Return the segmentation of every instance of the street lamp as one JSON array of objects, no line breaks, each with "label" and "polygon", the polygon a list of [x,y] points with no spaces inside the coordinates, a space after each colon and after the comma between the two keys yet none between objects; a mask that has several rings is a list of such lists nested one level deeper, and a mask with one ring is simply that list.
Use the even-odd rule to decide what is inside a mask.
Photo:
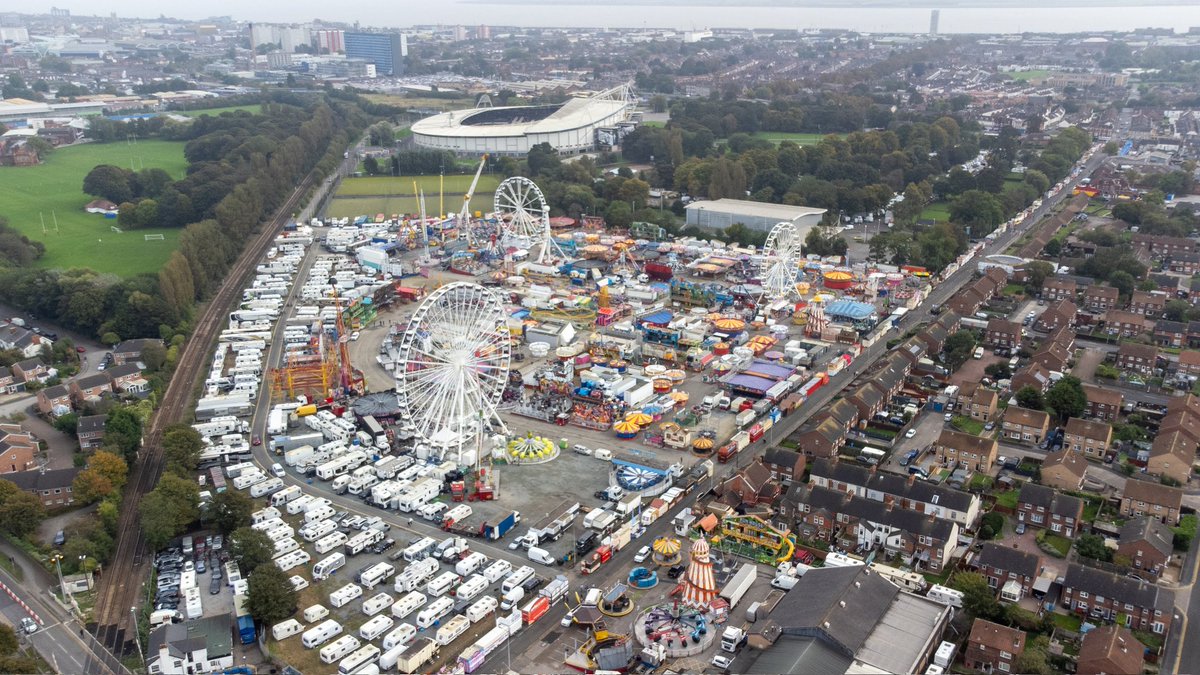
[{"label": "street lamp", "polygon": [[146,661],[140,642],[140,632],[137,617],[136,606],[131,606],[130,610],[133,621],[133,636],[139,653],[140,661],[143,665]]},{"label": "street lamp", "polygon": [[61,561],[63,558],[62,554],[56,554],[51,558],[55,562],[60,590],[60,598],[62,603],[66,604],[65,593],[65,585],[62,574],[61,565]]}]

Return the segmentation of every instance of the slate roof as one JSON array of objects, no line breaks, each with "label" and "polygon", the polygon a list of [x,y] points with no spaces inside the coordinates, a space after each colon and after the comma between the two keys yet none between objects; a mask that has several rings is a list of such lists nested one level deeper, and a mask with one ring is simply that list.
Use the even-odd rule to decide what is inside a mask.
[{"label": "slate roof", "polygon": [[1131,604],[1137,607],[1157,609],[1170,619],[1174,596],[1173,592],[1151,583],[1140,581],[1076,563],[1069,563],[1063,586],[1079,591],[1083,591],[1095,596],[1109,598],[1116,602]]},{"label": "slate roof", "polygon": [[1037,554],[1026,552],[994,542],[985,542],[978,556],[978,564],[1021,575],[1034,579],[1038,577],[1040,571],[1041,561]]},{"label": "slate roof", "polygon": [[1128,520],[1121,528],[1118,543],[1122,545],[1142,541],[1146,541],[1156,550],[1168,558],[1173,552],[1173,531],[1158,519],[1147,516]]}]

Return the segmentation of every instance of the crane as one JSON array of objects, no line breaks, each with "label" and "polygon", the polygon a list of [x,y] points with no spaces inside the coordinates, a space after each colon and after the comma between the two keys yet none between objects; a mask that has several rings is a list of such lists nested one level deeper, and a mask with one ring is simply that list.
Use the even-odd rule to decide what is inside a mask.
[{"label": "crane", "polygon": [[458,223],[459,231],[458,238],[467,240],[469,246],[474,245],[471,239],[470,218],[470,202],[486,163],[488,155],[484,154],[481,158],[481,160],[470,186],[464,197],[463,203],[459,214]]}]

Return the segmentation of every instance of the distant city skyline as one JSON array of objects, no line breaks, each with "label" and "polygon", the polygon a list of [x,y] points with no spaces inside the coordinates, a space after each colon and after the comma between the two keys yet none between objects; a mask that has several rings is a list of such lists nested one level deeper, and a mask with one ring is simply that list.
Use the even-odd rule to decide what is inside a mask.
[{"label": "distant city skyline", "polygon": [[294,23],[322,20],[382,27],[401,27],[426,24],[555,27],[671,28],[681,30],[704,28],[737,28],[846,29],[869,32],[929,33],[931,4],[940,9],[939,34],[974,33],[1125,31],[1141,28],[1169,28],[1179,32],[1200,26],[1200,9],[1188,0],[1158,0],[1158,5],[1142,6],[1120,0],[1051,0],[1045,3],[1025,0],[993,0],[988,7],[977,7],[988,0],[967,0],[961,3],[929,2],[922,7],[905,7],[888,0],[816,0],[821,6],[795,7],[796,0],[755,0],[739,3],[722,0],[659,0],[646,4],[633,2],[604,5],[605,11],[596,11],[590,0],[444,0],[435,4],[420,0],[399,0],[385,5],[359,0],[334,3],[312,0],[269,1],[252,3],[228,0],[182,5],[144,0],[110,0],[98,3],[57,0],[26,6],[25,11],[49,14],[51,6],[70,10],[72,14],[152,19],[161,16],[190,20],[227,16],[240,21]]}]

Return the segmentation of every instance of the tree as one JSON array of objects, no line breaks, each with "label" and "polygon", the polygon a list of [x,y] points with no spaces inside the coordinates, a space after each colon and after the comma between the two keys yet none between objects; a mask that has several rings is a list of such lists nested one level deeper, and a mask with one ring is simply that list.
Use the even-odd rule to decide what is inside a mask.
[{"label": "tree", "polygon": [[627,228],[633,221],[633,216],[632,211],[628,203],[621,201],[612,201],[604,212],[605,221],[607,226],[611,228]]},{"label": "tree", "polygon": [[40,499],[34,495],[26,492],[10,481],[0,479],[0,528],[17,537],[23,537],[35,531],[41,523],[45,516],[45,509]]},{"label": "tree", "polygon": [[61,415],[53,420],[52,426],[61,433],[75,436],[77,432],[78,415],[73,412]]},{"label": "tree", "polygon": [[19,649],[19,642],[13,628],[7,624],[0,624],[0,656],[8,656],[14,654]]},{"label": "tree", "polygon": [[[166,360],[166,347],[158,342],[151,342],[143,347],[141,360],[146,366],[148,371],[157,371],[162,367]],[[186,281],[189,289],[191,288],[190,277]],[[179,259],[183,260],[181,256]]]},{"label": "tree", "polygon": [[544,173],[548,173],[561,166],[561,160],[557,152],[549,143],[543,142],[535,145],[530,148],[526,160],[531,174],[537,176]]},{"label": "tree", "polygon": [[1020,407],[1032,410],[1042,410],[1045,406],[1042,392],[1031,386],[1025,386],[1016,393],[1016,399],[1017,403]]},{"label": "tree", "polygon": [[1062,422],[1072,417],[1080,417],[1083,413],[1087,406],[1087,397],[1082,388],[1082,383],[1078,377],[1067,375],[1050,387],[1045,396],[1045,403],[1057,413]]},{"label": "tree", "polygon": [[265,564],[257,567],[248,577],[248,608],[252,617],[263,624],[274,624],[291,616],[296,608],[296,592],[286,574],[275,565]]},{"label": "tree", "polygon": [[1186,300],[1170,300],[1165,304],[1164,311],[1164,318],[1171,321],[1185,321],[1187,313],[1191,310],[1191,306]]},{"label": "tree", "polygon": [[207,511],[213,525],[218,531],[227,536],[248,521],[255,508],[254,502],[242,492],[233,490],[227,490],[216,494],[209,505]]},{"label": "tree", "polygon": [[131,172],[116,166],[103,164],[95,167],[86,175],[83,181],[83,193],[106,199],[117,204],[130,201],[135,196],[130,184]]},{"label": "tree", "polygon": [[92,469],[86,469],[77,474],[72,484],[72,494],[75,500],[85,505],[93,503],[107,496],[113,492],[113,486],[110,480],[101,473]]},{"label": "tree", "polygon": [[372,175],[378,175],[380,167],[378,161],[374,156],[369,156],[364,159],[364,168],[367,174]]},{"label": "tree", "polygon": [[1027,640],[1024,651],[1017,657],[1012,666],[1014,672],[1035,675],[1052,675],[1057,672],[1048,662],[1047,657],[1048,638],[1042,634]]},{"label": "tree", "polygon": [[107,416],[105,424],[105,445],[114,447],[119,449],[128,464],[135,459],[140,445],[142,430],[141,420],[130,408],[122,406],[112,409]]},{"label": "tree", "polygon": [[120,456],[105,450],[97,450],[86,463],[89,470],[95,471],[103,476],[108,480],[115,491],[123,488],[127,480],[128,468],[127,464]]},{"label": "tree", "polygon": [[995,598],[995,591],[989,586],[985,577],[978,573],[962,573],[954,576],[950,585],[963,593],[963,608],[972,617],[993,620],[999,619],[1003,612],[1002,608]]},{"label": "tree", "polygon": [[140,521],[148,543],[154,549],[162,548],[173,538],[185,531],[188,526],[199,517],[199,490],[196,482],[171,474],[163,474],[157,487],[143,497],[140,503]]},{"label": "tree", "polygon": [[1113,551],[1105,545],[1103,536],[1093,534],[1080,534],[1075,541],[1075,548],[1078,554],[1082,557],[1108,562],[1112,560]]},{"label": "tree", "polygon": [[1115,155],[1119,152],[1119,148],[1118,144],[1114,141],[1107,141],[1103,147],[1104,153],[1108,155]]},{"label": "tree", "polygon": [[1136,281],[1134,277],[1128,272],[1124,270],[1117,270],[1109,275],[1108,280],[1111,285],[1119,290],[1120,295],[1125,298],[1130,297],[1135,287]]},{"label": "tree", "polygon": [[1050,263],[1043,261],[1033,261],[1026,266],[1026,288],[1033,292],[1040,291],[1045,280],[1053,271],[1053,267]]},{"label": "tree", "polygon": [[977,238],[985,236],[994,230],[1004,219],[1004,209],[1002,203],[993,195],[981,190],[975,189],[964,192],[951,203],[950,214],[951,221],[960,224],[969,229],[970,236]]},{"label": "tree", "polygon": [[230,555],[238,564],[240,569],[247,574],[272,560],[275,551],[273,542],[263,532],[244,526],[233,531],[230,536]]},{"label": "tree", "polygon": [[204,446],[202,438],[198,432],[188,424],[178,423],[170,426],[165,430],[162,441],[162,446],[168,470],[185,476],[195,471]]},{"label": "tree", "polygon": [[943,346],[943,359],[951,371],[956,370],[970,357],[976,346],[975,336],[971,331],[960,330],[947,338]]},{"label": "tree", "polygon": [[1005,519],[1003,515],[994,511],[990,511],[982,516],[982,525],[990,527],[995,536],[1001,535],[1004,529]]},{"label": "tree", "polygon": [[1057,257],[1060,255],[1062,248],[1062,243],[1060,239],[1055,238],[1049,240],[1043,249],[1046,255],[1052,257]]}]

